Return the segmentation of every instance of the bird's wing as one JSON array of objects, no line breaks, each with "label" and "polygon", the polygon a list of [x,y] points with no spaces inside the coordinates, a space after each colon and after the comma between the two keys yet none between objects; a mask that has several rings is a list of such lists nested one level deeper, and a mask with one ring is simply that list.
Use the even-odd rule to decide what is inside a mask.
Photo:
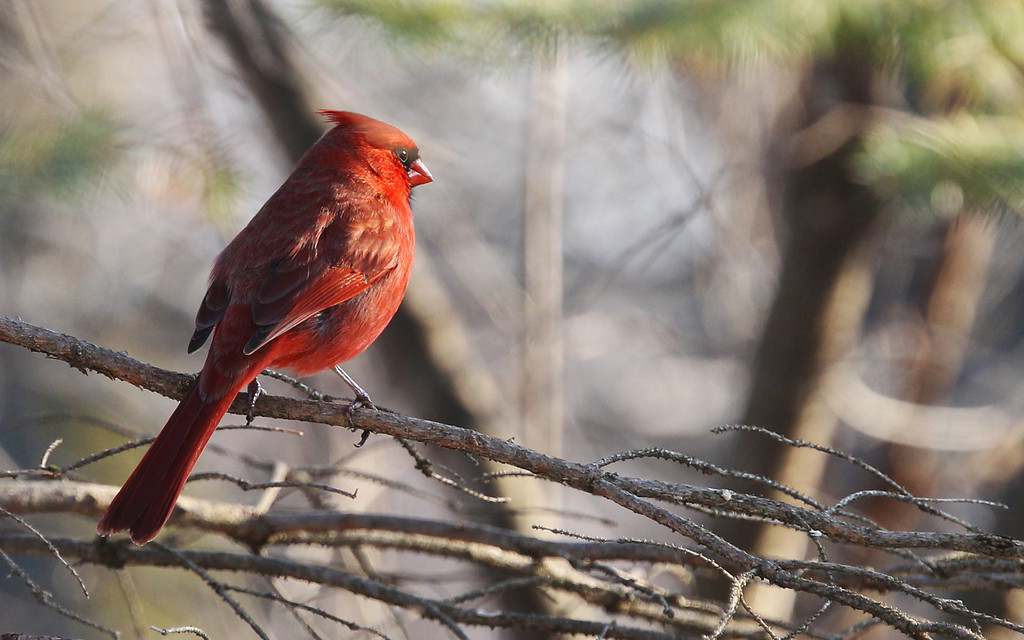
[{"label": "bird's wing", "polygon": [[[369,279],[365,273],[350,267],[334,267],[312,264],[297,264],[282,261],[272,265],[251,306],[252,318],[255,328],[243,350],[246,355],[254,352],[270,341],[319,312],[344,301],[364,291],[377,278]],[[189,344],[189,354],[203,345],[215,327],[223,318],[230,302],[230,294],[224,282],[218,280],[211,284],[197,314],[195,330]]]},{"label": "bird's wing", "polygon": [[365,273],[351,267],[342,266],[325,268],[321,265],[278,265],[260,288],[252,305],[253,319],[256,329],[243,349],[244,354],[251,354],[270,341],[323,310],[341,303],[365,290],[372,282]]},{"label": "bird's wing", "polygon": [[237,267],[232,271],[215,269],[215,276],[196,315],[196,328],[189,345],[189,352],[196,350],[205,342],[215,327],[224,317],[230,304],[243,303],[232,289],[232,274],[247,270],[258,285],[248,301],[255,326],[243,350],[246,355],[253,353],[272,340],[321,311],[341,303],[364,291],[398,264],[400,244],[388,222],[393,213],[376,202],[350,200],[347,206],[324,218],[321,225],[298,232],[284,245],[265,247],[248,246],[233,249],[229,264],[250,263],[250,267]]},{"label": "bird's wing", "polygon": [[243,350],[245,354],[251,354],[267,343],[319,312],[341,303],[361,293],[398,264],[398,242],[386,232],[379,233],[367,230],[366,226],[350,216],[339,216],[315,238],[303,243],[289,255],[271,262],[251,305],[252,315],[256,328]]}]

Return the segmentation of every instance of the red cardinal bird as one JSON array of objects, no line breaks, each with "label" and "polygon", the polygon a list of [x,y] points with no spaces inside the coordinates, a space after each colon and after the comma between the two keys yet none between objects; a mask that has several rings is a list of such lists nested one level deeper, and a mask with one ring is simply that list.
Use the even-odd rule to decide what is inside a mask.
[{"label": "red cardinal bird", "polygon": [[397,310],[407,286],[414,254],[414,234],[410,198],[411,188],[433,181],[412,140],[400,130],[374,119],[351,112],[322,111],[334,127],[322,136],[299,162],[293,173],[219,256],[212,269],[211,282],[196,316],[196,327],[188,348],[191,354],[212,335],[213,340],[203,369],[139,464],[109,506],[97,529],[102,536],[127,529],[135,543],[143,544],[154,538],[169,517],[189,474],[225,412],[240,391],[267,367],[288,368],[302,375],[333,367],[351,384],[359,402],[369,403],[369,397],[336,366],[360,353],[377,338]]}]

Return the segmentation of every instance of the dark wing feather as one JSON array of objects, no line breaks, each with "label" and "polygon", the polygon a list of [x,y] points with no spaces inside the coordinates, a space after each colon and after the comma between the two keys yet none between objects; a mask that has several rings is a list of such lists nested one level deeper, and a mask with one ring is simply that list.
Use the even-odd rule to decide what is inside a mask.
[{"label": "dark wing feather", "polygon": [[188,346],[188,353],[192,353],[204,344],[215,326],[223,317],[231,299],[230,292],[224,280],[214,280],[208,289],[197,313],[195,323],[196,327]]}]

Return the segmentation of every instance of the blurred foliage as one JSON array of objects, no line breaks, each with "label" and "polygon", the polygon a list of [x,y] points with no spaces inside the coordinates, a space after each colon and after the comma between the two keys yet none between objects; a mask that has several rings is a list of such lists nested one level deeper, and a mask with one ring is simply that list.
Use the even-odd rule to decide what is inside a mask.
[{"label": "blurred foliage", "polygon": [[202,167],[202,184],[201,203],[210,221],[218,225],[233,225],[235,221],[234,217],[243,191],[242,181],[240,173],[230,160],[219,155],[215,155],[206,159],[206,163]]},{"label": "blurred foliage", "polygon": [[376,21],[398,41],[414,45],[447,44],[450,51],[461,51],[472,57],[493,58],[496,62],[507,58],[509,54],[529,50],[521,45],[547,44],[563,33],[595,33],[601,30],[609,17],[617,14],[617,3],[609,0],[596,0],[592,2],[518,2],[514,0],[491,2],[464,2],[455,0],[394,1],[380,2],[373,0],[320,0],[330,11],[342,15],[356,15]]},{"label": "blurred foliage", "polygon": [[0,192],[6,197],[24,197],[29,194],[44,192],[60,198],[71,197],[84,181],[98,177],[116,160],[118,153],[116,138],[120,128],[108,112],[100,109],[82,111],[75,119],[62,122],[42,122],[31,125],[6,126],[0,129]]},{"label": "blurred foliage", "polygon": [[481,49],[533,41],[564,32],[605,39],[622,45],[627,53],[666,55],[686,64],[718,66],[755,61],[787,62],[824,57],[841,44],[863,45],[862,55],[880,64],[901,64],[909,75],[924,83],[959,84],[986,98],[1020,102],[1019,66],[1024,59],[1024,4],[1014,0],[642,0],[624,1],[552,0],[548,2],[441,0],[408,1],[320,0],[323,5],[336,14],[363,16],[379,23],[402,43],[470,45],[466,53],[477,56]]},{"label": "blurred foliage", "polygon": [[994,0],[977,0],[973,2],[917,2],[921,7],[907,15],[905,20],[894,25],[899,45],[895,62],[899,64],[910,86],[916,90],[915,107],[924,113],[963,109],[984,113],[1020,114],[1024,104],[1024,85],[1021,74],[1024,63],[1024,4],[1016,1]]},{"label": "blurred foliage", "polygon": [[498,59],[531,44],[550,43],[556,34],[573,34],[613,44],[632,59],[660,58],[689,70],[712,73],[765,64],[797,66],[828,58],[840,49],[848,53],[845,63],[874,65],[878,78],[897,88],[882,100],[913,116],[878,119],[879,130],[857,159],[860,175],[895,204],[916,207],[933,201],[934,192],[961,193],[964,202],[976,210],[996,206],[1020,210],[1024,200],[1024,148],[1019,119],[1024,113],[1024,3],[1014,0],[647,0],[623,1],[553,0],[549,2],[442,0],[413,1],[321,0],[326,7],[339,15],[357,15],[378,22],[400,42],[415,45],[445,43],[452,52]]},{"label": "blurred foliage", "polygon": [[1024,123],[1016,118],[960,114],[949,118],[902,118],[893,123],[878,127],[866,141],[864,152],[856,160],[859,174],[890,198],[915,210],[950,215],[964,209],[972,211],[1024,211]]},{"label": "blurred foliage", "polygon": [[[156,201],[173,200],[194,195],[209,219],[215,223],[233,224],[235,212],[242,189],[242,180],[233,160],[218,148],[216,139],[197,139],[187,146],[167,145],[159,141],[127,139],[132,134],[105,109],[86,109],[70,120],[21,123],[0,129],[0,192],[12,199],[35,197],[43,193],[65,201],[81,192],[82,188],[96,180],[106,177],[123,156],[125,148],[134,148],[143,154],[121,168],[131,172],[136,187]],[[117,177],[126,178],[122,171]]]}]

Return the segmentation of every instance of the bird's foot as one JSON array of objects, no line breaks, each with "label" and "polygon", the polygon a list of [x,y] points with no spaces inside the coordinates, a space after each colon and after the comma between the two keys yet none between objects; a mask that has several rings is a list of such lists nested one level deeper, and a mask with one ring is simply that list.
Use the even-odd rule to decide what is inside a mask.
[{"label": "bird's foot", "polygon": [[[346,413],[349,424],[349,428],[353,431],[357,429],[353,420],[353,411],[358,408],[377,410],[370,397],[339,365],[335,365],[333,369],[353,392],[356,398],[346,407]],[[358,448],[364,445],[371,433],[367,430],[363,430],[360,440],[355,446]]]},{"label": "bird's foot", "polygon": [[[353,416],[354,409],[369,409],[377,411],[376,407],[369,396],[364,392],[356,394],[356,398],[349,403],[346,408],[346,413],[349,424],[349,428],[355,431],[357,428],[354,423]],[[370,431],[363,429],[359,442],[355,444],[356,449],[362,447],[366,442],[370,435]]]},{"label": "bird's foot", "polygon": [[257,378],[255,378],[248,384],[247,391],[249,398],[249,404],[246,416],[246,426],[251,426],[255,417],[254,413],[256,403],[259,397],[265,394],[265,391],[260,384]]}]

